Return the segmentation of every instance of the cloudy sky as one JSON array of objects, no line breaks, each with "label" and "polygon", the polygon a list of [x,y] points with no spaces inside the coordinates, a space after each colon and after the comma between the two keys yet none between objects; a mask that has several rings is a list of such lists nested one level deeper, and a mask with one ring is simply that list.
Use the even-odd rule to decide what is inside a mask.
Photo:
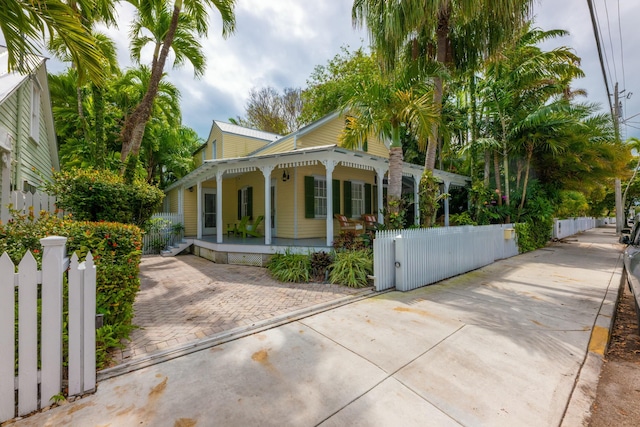
[{"label": "cloudy sky", "polygon": [[[345,46],[354,49],[367,44],[366,30],[353,29],[351,18],[352,0],[309,1],[305,0],[237,0],[236,14],[237,26],[236,33],[226,40],[221,37],[220,18],[215,10],[211,15],[212,24],[207,39],[203,41],[207,58],[207,72],[199,81],[194,79],[192,70],[187,66],[178,70],[167,69],[170,81],[178,87],[182,94],[181,104],[184,124],[195,129],[203,139],[207,137],[213,119],[224,121],[243,114],[250,88],[272,86],[281,91],[286,87],[303,87],[315,66],[325,64]],[[640,116],[630,117],[640,112],[640,79],[637,72],[640,68],[640,34],[634,27],[640,20],[640,2],[635,0],[594,0],[602,37],[611,94],[617,80],[621,92],[622,116],[628,119],[622,130],[626,136],[640,136]],[[574,87],[588,90],[588,101],[600,103],[605,111],[609,110],[603,76],[600,68],[587,0],[535,0],[534,11],[537,26],[543,29],[566,29],[571,35],[554,43],[572,47],[581,58],[586,77],[576,82]],[[127,42],[128,25],[133,15],[131,7],[126,5],[119,8],[120,29],[105,29],[118,43],[118,53],[121,66],[130,65]],[[52,61],[48,69],[54,72],[62,70],[63,66]]]}]

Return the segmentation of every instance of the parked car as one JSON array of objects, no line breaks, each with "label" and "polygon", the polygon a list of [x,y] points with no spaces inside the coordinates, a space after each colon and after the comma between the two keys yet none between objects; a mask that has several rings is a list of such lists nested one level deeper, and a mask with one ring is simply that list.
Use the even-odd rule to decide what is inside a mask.
[{"label": "parked car", "polygon": [[636,217],[634,225],[629,234],[623,234],[621,237],[621,242],[627,244],[623,254],[624,268],[623,277],[625,277],[630,290],[634,297],[638,326],[640,332],[640,219],[640,215]]}]

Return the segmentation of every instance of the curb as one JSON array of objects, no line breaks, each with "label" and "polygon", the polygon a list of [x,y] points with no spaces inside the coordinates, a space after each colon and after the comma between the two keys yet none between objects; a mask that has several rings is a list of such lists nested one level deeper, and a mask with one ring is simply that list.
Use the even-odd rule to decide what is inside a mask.
[{"label": "curb", "polygon": [[617,306],[625,284],[623,280],[623,267],[621,254],[612,274],[606,293],[593,326],[585,358],[577,376],[563,417],[560,426],[564,427],[587,426],[591,415],[591,409],[596,398],[596,394],[604,359],[611,337]]},{"label": "curb", "polygon": [[348,304],[396,290],[394,289],[379,291],[370,289],[349,296],[343,297],[327,302],[307,307],[269,319],[257,322],[249,326],[243,326],[202,339],[187,343],[171,349],[159,351],[146,356],[117,365],[97,372],[97,381],[101,381],[164,362],[202,350],[270,329]]}]

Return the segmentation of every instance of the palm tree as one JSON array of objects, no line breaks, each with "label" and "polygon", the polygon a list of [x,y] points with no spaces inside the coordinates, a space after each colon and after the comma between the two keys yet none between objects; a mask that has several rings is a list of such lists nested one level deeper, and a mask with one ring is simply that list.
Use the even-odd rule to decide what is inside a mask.
[{"label": "palm tree", "polygon": [[[558,140],[557,136],[560,128],[574,123],[573,118],[569,113],[570,106],[565,96],[566,89],[574,78],[585,75],[579,67],[579,59],[568,47],[561,47],[546,52],[537,46],[544,41],[560,36],[566,35],[566,31],[558,30],[544,31],[530,28],[528,23],[515,39],[499,54],[489,60],[484,71],[485,76],[482,85],[485,107],[495,116],[500,129],[496,138],[501,142],[505,180],[505,201],[508,207],[510,202],[509,151],[520,146],[525,154],[525,175],[520,210],[524,206],[532,156],[535,148],[547,148],[556,153]],[[500,181],[496,171],[496,184]]]},{"label": "palm tree", "polygon": [[[193,64],[196,76],[201,75],[204,65],[198,43],[194,43],[196,35],[205,35],[208,29],[208,14],[205,7],[212,6],[218,10],[222,17],[223,33],[225,37],[235,30],[235,17],[234,12],[235,0],[174,0],[129,0],[138,10],[137,21],[134,25],[135,37],[132,43],[132,54],[134,59],[139,58],[140,49],[145,42],[154,42],[154,47],[150,81],[144,96],[140,102],[128,117],[122,131],[123,144],[120,159],[125,162],[129,153],[137,158],[143,138],[146,124],[151,116],[153,104],[170,50],[174,52],[176,60],[173,66],[182,64],[187,60]],[[144,27],[153,36],[146,36],[141,33]]]},{"label": "palm tree", "polygon": [[[481,58],[491,52],[512,35],[524,22],[529,13],[532,0],[408,0],[399,2],[390,0],[354,0],[352,14],[354,25],[360,25],[366,22],[375,50],[383,54],[389,67],[393,67],[402,54],[408,54],[411,59],[420,60],[425,64],[432,60],[451,69],[465,69],[479,63]],[[434,170],[439,131],[438,123],[434,123],[428,142],[425,164],[427,170]],[[440,111],[442,107],[443,91],[443,78],[441,74],[434,78],[433,104]]]},{"label": "palm tree", "polygon": [[345,102],[342,107],[342,111],[347,114],[347,125],[341,137],[343,144],[350,149],[363,143],[373,134],[389,146],[389,183],[387,197],[387,211],[392,215],[399,215],[402,186],[402,166],[403,162],[402,135],[410,130],[417,136],[419,145],[426,145],[426,140],[434,122],[438,116],[432,104],[432,91],[425,84],[416,84],[399,70],[394,75],[379,73],[368,80],[362,80],[352,86],[345,94]]},{"label": "palm tree", "polygon": [[33,55],[37,54],[41,51],[39,43],[43,41],[43,36],[47,34],[49,38],[60,37],[77,66],[80,81],[90,80],[100,85],[105,77],[102,65],[102,57],[95,40],[89,29],[75,10],[60,0],[44,0],[40,1],[20,0],[5,0],[0,8],[0,30],[4,36],[8,51],[9,69],[21,72],[30,72],[38,62]]}]

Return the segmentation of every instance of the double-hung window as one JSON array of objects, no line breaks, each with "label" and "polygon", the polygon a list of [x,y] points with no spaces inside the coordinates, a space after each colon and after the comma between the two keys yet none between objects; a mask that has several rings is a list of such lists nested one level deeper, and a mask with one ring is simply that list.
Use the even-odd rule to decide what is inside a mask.
[{"label": "double-hung window", "polygon": [[351,182],[351,197],[352,213],[352,217],[359,218],[363,214],[368,213],[365,210],[365,192],[364,183],[360,182]]},{"label": "double-hung window", "polygon": [[321,177],[314,177],[314,217],[318,218],[327,216],[327,192],[326,179]]}]

